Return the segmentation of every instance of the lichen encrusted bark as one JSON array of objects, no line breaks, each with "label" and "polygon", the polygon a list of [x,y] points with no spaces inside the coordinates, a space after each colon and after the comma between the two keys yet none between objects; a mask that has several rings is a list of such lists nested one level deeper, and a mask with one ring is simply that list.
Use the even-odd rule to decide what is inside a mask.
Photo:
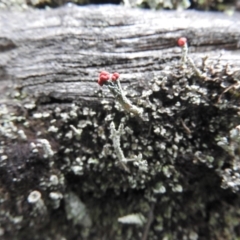
[{"label": "lichen encrusted bark", "polygon": [[[142,236],[152,204],[154,203],[153,220],[148,233],[148,239],[218,239],[222,235],[226,239],[238,238],[239,223],[239,163],[238,150],[234,151],[233,146],[238,149],[239,135],[239,82],[238,71],[224,62],[204,59],[204,64],[198,66],[206,78],[199,77],[192,68],[183,68],[177,60],[163,70],[161,76],[157,75],[150,79],[146,87],[139,90],[140,95],[133,99],[134,103],[143,108],[148,120],[142,121],[130,116],[115,102],[103,99],[94,105],[81,103],[44,105],[38,105],[35,99],[16,90],[10,105],[1,103],[1,164],[0,168],[1,178],[1,199],[0,214],[2,239],[18,239],[61,238],[74,239],[78,238],[93,239],[138,239]],[[148,171],[141,171],[132,162],[128,163],[129,173],[119,168],[115,150],[109,137],[111,122],[124,126],[121,137],[122,150],[126,156],[133,157],[141,153],[148,163]],[[41,204],[37,207],[29,200],[35,192]],[[229,172],[236,175],[229,178]],[[235,86],[226,91],[231,84]]]},{"label": "lichen encrusted bark", "polygon": [[[239,65],[239,46],[240,32],[238,15],[231,17],[215,13],[142,11],[110,6],[79,8],[69,6],[61,9],[18,13],[0,12],[0,50],[0,89],[1,95],[0,124],[0,187],[0,234],[2,239],[141,239],[230,239],[239,237]],[[132,116],[119,105],[107,88],[100,89],[97,84],[97,75],[103,68],[111,72],[118,71],[121,75],[121,82],[127,98],[135,105],[143,109],[143,120]],[[112,121],[116,127],[123,126],[119,140],[123,155],[131,160],[140,155],[146,161],[148,168],[143,171],[133,162],[127,162],[128,172],[119,167],[119,159],[114,148],[110,128]],[[179,63],[181,55],[176,43],[180,35],[188,38],[190,56],[196,65],[198,72],[191,65],[183,66]],[[11,84],[8,98],[4,99],[7,94],[2,88]],[[221,51],[222,57],[218,59]]]}]

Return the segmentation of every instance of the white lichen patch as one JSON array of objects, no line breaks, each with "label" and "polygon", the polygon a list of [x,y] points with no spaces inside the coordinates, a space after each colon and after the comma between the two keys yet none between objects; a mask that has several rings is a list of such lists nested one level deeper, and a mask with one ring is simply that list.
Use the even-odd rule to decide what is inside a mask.
[{"label": "white lichen patch", "polygon": [[42,196],[40,192],[36,190],[32,191],[28,196],[27,199],[28,203],[32,205],[33,207],[33,214],[34,216],[41,215],[46,215],[47,211],[47,209],[42,198]]},{"label": "white lichen patch", "polygon": [[52,203],[53,209],[58,209],[60,205],[61,201],[63,197],[62,193],[58,192],[50,192],[49,197],[50,198]]},{"label": "white lichen patch", "polygon": [[48,132],[53,132],[54,133],[58,132],[59,128],[58,128],[53,125],[52,125],[48,128]]},{"label": "white lichen patch", "polygon": [[33,118],[37,119],[41,119],[43,117],[42,113],[34,113],[33,116]]},{"label": "white lichen patch", "polygon": [[145,217],[140,213],[136,214],[131,214],[118,218],[118,222],[119,222],[123,224],[132,224],[142,226],[146,221]]},{"label": "white lichen patch", "polygon": [[30,109],[30,110],[35,108],[36,106],[35,102],[28,102],[30,103],[25,103],[24,106],[26,109]]},{"label": "white lichen patch", "polygon": [[42,148],[44,152],[44,158],[49,158],[53,156],[54,155],[54,151],[53,151],[51,146],[48,140],[46,139],[38,139],[37,141],[40,145]]},{"label": "white lichen patch", "polygon": [[86,227],[91,227],[92,223],[92,222],[89,215],[85,205],[75,193],[71,192],[67,193],[69,194],[65,194],[64,198],[65,206],[65,210],[67,219],[73,221],[73,224],[76,225],[80,225]]}]

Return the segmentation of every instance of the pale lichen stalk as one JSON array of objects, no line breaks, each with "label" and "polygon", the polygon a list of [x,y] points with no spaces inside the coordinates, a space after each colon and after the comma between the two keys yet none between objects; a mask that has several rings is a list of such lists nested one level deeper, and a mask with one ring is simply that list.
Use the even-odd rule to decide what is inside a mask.
[{"label": "pale lichen stalk", "polygon": [[134,156],[134,158],[131,158],[127,159],[124,155],[123,151],[120,145],[120,138],[123,133],[123,124],[120,124],[118,130],[116,130],[115,125],[113,122],[111,122],[110,127],[111,134],[110,137],[111,138],[113,142],[113,146],[118,159],[121,166],[125,171],[129,172],[129,170],[127,166],[125,165],[129,162],[134,162],[134,166],[137,166],[140,170],[145,171],[147,171],[147,161],[143,160],[142,159],[142,154],[137,155],[139,156]]}]

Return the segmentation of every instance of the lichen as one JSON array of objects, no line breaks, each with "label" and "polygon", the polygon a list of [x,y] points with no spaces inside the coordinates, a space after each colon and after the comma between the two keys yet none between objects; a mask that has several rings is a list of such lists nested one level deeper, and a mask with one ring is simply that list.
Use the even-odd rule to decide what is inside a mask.
[{"label": "lichen", "polygon": [[[220,61],[211,63],[210,58],[205,65],[197,65],[205,77],[199,76],[192,67],[183,69],[177,61],[162,71],[162,76],[155,75],[144,88],[139,88],[139,98],[132,97],[132,102],[144,109],[146,121],[134,117],[124,111],[113,101],[99,97],[98,104],[87,106],[81,102],[73,104],[51,104],[46,107],[39,106],[28,96],[18,95],[18,104],[14,105],[1,104],[0,113],[0,142],[0,169],[1,179],[0,204],[1,236],[24,239],[26,233],[24,226],[32,226],[28,233],[34,240],[40,236],[45,239],[65,238],[72,239],[81,236],[90,239],[132,239],[141,239],[146,225],[141,226],[134,224],[122,224],[117,221],[125,216],[144,216],[145,224],[151,222],[148,234],[148,239],[216,239],[220,236],[230,239],[239,237],[238,225],[239,219],[239,120],[239,99],[236,94],[237,88],[226,89],[239,81],[229,67]],[[123,158],[135,159],[140,154],[147,164],[147,169],[142,170],[139,161],[127,161],[128,172],[118,167],[119,161]],[[28,198],[34,190],[40,193],[44,211],[37,210]],[[112,140],[115,132],[112,130],[119,131],[119,142],[123,156],[117,152]],[[152,204],[154,203],[153,220],[148,222]],[[116,130],[113,126],[113,122],[122,128]]]}]

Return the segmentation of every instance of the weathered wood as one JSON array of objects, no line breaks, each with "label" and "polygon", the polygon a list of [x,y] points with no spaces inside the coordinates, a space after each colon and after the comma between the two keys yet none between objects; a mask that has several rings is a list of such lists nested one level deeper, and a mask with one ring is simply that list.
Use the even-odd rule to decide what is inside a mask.
[{"label": "weathered wood", "polygon": [[16,13],[2,12],[0,18],[0,50],[0,76],[1,80],[13,80],[27,91],[35,95],[49,95],[56,99],[90,99],[96,96],[95,92],[98,88],[96,81],[98,73],[101,69],[121,72],[124,82],[147,81],[155,75],[161,74],[161,70],[180,56],[180,50],[176,45],[176,40],[183,35],[189,39],[190,52],[198,58],[207,54],[212,58],[217,58],[222,50],[226,50],[223,59],[233,62],[236,67],[240,66],[239,54],[240,42],[240,13],[235,13],[232,17],[219,13],[208,13],[191,11],[185,12],[176,12],[150,11],[126,8],[119,6],[90,7],[82,8],[73,6],[49,11],[34,11],[26,13]]},{"label": "weathered wood", "polygon": [[[48,11],[0,12],[0,139],[0,239],[121,239],[128,240],[143,239],[201,239],[235,239],[239,238],[240,180],[240,164],[239,151],[240,135],[239,80],[240,58],[240,14],[236,13],[231,17],[218,13],[188,11],[184,12],[171,12],[128,9],[121,6],[100,6],[77,7],[71,6]],[[100,88],[96,81],[100,70],[117,71],[121,74],[121,81],[128,97],[144,111],[144,122],[123,111],[106,87]],[[181,50],[175,43],[180,36],[188,37],[190,54],[202,75],[200,75],[188,64],[186,69],[180,64]],[[117,140],[113,149],[109,126],[112,120],[117,127],[122,123],[123,131],[120,140],[121,154],[116,154]],[[119,162],[118,155],[131,159],[142,154],[144,160],[126,163]],[[132,224],[119,224],[118,219]],[[209,54],[208,61],[200,60]]]}]

